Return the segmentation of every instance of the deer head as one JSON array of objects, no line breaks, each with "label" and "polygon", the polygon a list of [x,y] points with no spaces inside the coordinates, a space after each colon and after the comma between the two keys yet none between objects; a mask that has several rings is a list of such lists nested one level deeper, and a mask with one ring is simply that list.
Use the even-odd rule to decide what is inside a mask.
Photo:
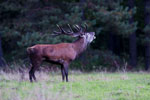
[{"label": "deer head", "polygon": [[92,42],[96,37],[95,36],[95,32],[86,32],[87,28],[87,27],[86,23],[83,28],[83,26],[75,25],[73,26],[76,31],[73,31],[73,30],[69,24],[68,23],[69,30],[65,31],[61,26],[57,25],[57,26],[59,30],[60,31],[54,31],[55,35],[63,35],[61,34],[72,36],[70,37],[75,37],[84,38],[85,42],[88,44]]}]

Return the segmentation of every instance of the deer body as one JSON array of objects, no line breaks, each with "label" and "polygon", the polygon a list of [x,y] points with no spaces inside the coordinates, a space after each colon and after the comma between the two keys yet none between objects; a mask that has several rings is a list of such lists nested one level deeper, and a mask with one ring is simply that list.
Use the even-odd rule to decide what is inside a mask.
[{"label": "deer body", "polygon": [[[75,58],[76,53],[75,52],[73,48],[72,44],[62,43],[61,44],[51,45],[39,44],[32,47],[28,48],[29,51],[30,49],[32,53],[32,49],[34,51],[33,53],[35,54],[32,54],[41,58],[43,59],[41,60],[45,60],[45,59],[54,61],[65,60],[69,61],[70,60],[74,60]],[[67,52],[69,53],[66,53]]]},{"label": "deer body", "polygon": [[66,81],[68,81],[68,69],[70,62],[74,60],[78,55],[84,51],[89,43],[92,42],[95,37],[95,33],[93,32],[89,33],[87,34],[89,35],[85,35],[78,38],[75,42],[71,43],[67,43],[51,44],[38,44],[27,48],[27,52],[30,58],[32,66],[30,71],[29,74],[30,81],[32,82],[32,77],[35,81],[36,79],[36,78],[34,74],[35,71],[40,65],[44,60],[49,62],[61,65],[62,80],[64,81],[65,75],[66,77]]}]

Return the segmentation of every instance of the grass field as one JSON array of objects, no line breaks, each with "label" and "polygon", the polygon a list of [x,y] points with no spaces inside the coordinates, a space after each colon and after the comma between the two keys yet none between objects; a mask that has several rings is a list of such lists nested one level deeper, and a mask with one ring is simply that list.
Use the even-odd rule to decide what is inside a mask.
[{"label": "grass field", "polygon": [[64,82],[61,81],[61,75],[58,71],[57,73],[53,72],[47,73],[41,72],[37,72],[36,74],[38,81],[39,82],[30,83],[28,80],[28,74],[26,73],[22,74],[15,72],[17,73],[5,73],[1,71],[0,74],[0,100],[150,100],[150,74],[142,72],[136,73],[110,73],[98,72],[86,73],[76,72],[70,71],[69,76],[69,82],[68,83]]}]

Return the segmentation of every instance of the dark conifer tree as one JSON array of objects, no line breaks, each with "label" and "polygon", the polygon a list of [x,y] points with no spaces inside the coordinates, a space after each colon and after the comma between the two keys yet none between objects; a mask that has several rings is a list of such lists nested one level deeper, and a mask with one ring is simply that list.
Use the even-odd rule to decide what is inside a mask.
[{"label": "dark conifer tree", "polygon": [[[130,56],[129,63],[132,67],[136,67],[137,61],[137,53],[136,40],[136,32],[134,32],[130,34],[129,37],[129,50]],[[134,0],[128,0],[128,3],[129,9],[133,9],[134,7]],[[130,25],[131,24],[135,21],[134,20],[133,16],[132,16],[129,21]]]},{"label": "dark conifer tree", "polygon": [[150,26],[150,10],[149,12],[150,6],[150,0],[145,0],[145,27],[144,32],[145,30],[145,35],[146,39],[144,40],[146,40],[145,47],[145,70],[148,70],[150,65],[150,28],[149,30]]},{"label": "dark conifer tree", "polygon": [[1,35],[0,38],[0,67],[4,65],[4,61],[2,49],[1,39]]}]

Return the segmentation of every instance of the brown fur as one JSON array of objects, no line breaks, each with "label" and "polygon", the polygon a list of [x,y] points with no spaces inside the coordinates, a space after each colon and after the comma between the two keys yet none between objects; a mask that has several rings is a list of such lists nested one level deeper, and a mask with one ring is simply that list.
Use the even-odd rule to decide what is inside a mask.
[{"label": "brown fur", "polygon": [[64,79],[65,74],[66,76],[66,81],[68,81],[68,69],[70,62],[74,60],[86,47],[86,44],[84,44],[84,38],[80,37],[78,40],[72,43],[68,43],[52,44],[38,44],[31,47],[29,47],[27,48],[27,52],[29,56],[31,61],[32,67],[29,73],[30,80],[32,83],[32,77],[35,81],[36,79],[34,73],[36,69],[40,66],[41,62],[45,60],[51,62],[56,63],[61,65],[62,77],[63,81]]},{"label": "brown fur", "polygon": [[86,49],[88,43],[91,43],[95,38],[95,32],[85,32],[85,31],[87,27],[85,27],[84,31],[82,28],[77,25],[74,26],[78,32],[74,33],[69,24],[70,31],[67,31],[63,30],[63,28],[58,25],[56,26],[59,28],[60,32],[55,31],[53,32],[57,34],[55,35],[59,35],[63,34],[68,35],[74,37],[79,37],[79,39],[72,43],[68,43],[50,44],[38,44],[31,47],[27,48],[27,52],[29,56],[31,61],[32,67],[29,73],[29,77],[31,82],[32,82],[32,79],[36,80],[36,78],[34,74],[36,69],[40,66],[41,62],[45,60],[46,61],[57,64],[61,65],[62,80],[64,81],[65,76],[68,83],[68,68],[71,61],[72,61],[81,53]]}]

